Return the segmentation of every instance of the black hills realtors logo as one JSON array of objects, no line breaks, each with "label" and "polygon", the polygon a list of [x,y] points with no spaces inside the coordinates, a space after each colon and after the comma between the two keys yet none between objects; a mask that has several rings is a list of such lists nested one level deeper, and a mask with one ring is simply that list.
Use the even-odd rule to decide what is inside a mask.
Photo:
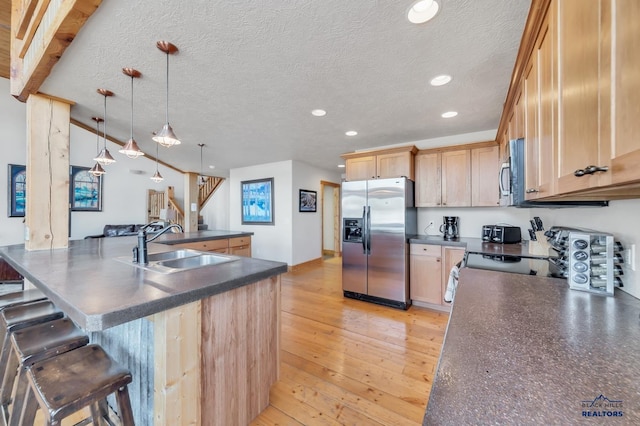
[{"label": "black hills realtors logo", "polygon": [[623,417],[623,400],[612,400],[606,397],[602,394],[601,394],[593,400],[581,401],[582,417]]}]

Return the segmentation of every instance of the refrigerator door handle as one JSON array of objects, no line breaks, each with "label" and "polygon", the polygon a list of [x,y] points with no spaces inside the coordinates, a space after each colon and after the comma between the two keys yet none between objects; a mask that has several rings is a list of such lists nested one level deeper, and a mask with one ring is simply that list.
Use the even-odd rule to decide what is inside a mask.
[{"label": "refrigerator door handle", "polygon": [[363,206],[362,220],[363,224],[362,227],[363,227],[362,231],[363,233],[362,238],[362,242],[363,254],[367,254],[366,240],[368,235],[367,230],[367,223],[366,206]]},{"label": "refrigerator door handle", "polygon": [[370,206],[366,206],[366,213],[367,217],[366,222],[366,242],[367,240],[366,254],[371,254],[371,213]]}]

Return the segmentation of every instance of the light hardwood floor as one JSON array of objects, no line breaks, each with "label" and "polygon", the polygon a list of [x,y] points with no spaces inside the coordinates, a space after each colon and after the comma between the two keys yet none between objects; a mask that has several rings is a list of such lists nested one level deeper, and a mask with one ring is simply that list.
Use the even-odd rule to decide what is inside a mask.
[{"label": "light hardwood floor", "polygon": [[422,424],[423,418],[445,331],[448,314],[414,307],[404,311],[343,298],[341,284],[341,258],[326,259],[322,266],[313,266],[283,275],[282,284],[281,378],[270,390],[270,406],[250,424],[255,425],[413,425]]}]

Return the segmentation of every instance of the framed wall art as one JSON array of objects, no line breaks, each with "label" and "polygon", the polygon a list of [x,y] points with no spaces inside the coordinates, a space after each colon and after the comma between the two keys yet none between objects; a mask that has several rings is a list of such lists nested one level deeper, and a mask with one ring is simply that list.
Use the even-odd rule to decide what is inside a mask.
[{"label": "framed wall art", "polygon": [[241,182],[241,192],[242,224],[259,224],[274,225],[274,178],[266,178]]},{"label": "framed wall art", "polygon": [[8,197],[9,195],[8,204],[8,217],[25,217],[26,201],[26,166],[20,165],[8,164]]},{"label": "framed wall art", "polygon": [[70,187],[70,203],[72,211],[102,211],[102,176],[94,176],[89,172],[90,168],[86,167],[71,166]]},{"label": "framed wall art", "polygon": [[299,212],[317,212],[317,192],[315,191],[300,189],[299,192]]}]

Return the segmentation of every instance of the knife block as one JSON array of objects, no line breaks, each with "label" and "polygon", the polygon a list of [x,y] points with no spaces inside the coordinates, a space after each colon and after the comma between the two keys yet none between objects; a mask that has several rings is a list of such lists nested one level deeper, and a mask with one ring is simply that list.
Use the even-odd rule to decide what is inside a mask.
[{"label": "knife block", "polygon": [[528,247],[529,251],[529,254],[533,255],[548,256],[549,254],[550,245],[547,240],[546,236],[544,235],[544,231],[535,231],[537,241],[529,241]]}]

